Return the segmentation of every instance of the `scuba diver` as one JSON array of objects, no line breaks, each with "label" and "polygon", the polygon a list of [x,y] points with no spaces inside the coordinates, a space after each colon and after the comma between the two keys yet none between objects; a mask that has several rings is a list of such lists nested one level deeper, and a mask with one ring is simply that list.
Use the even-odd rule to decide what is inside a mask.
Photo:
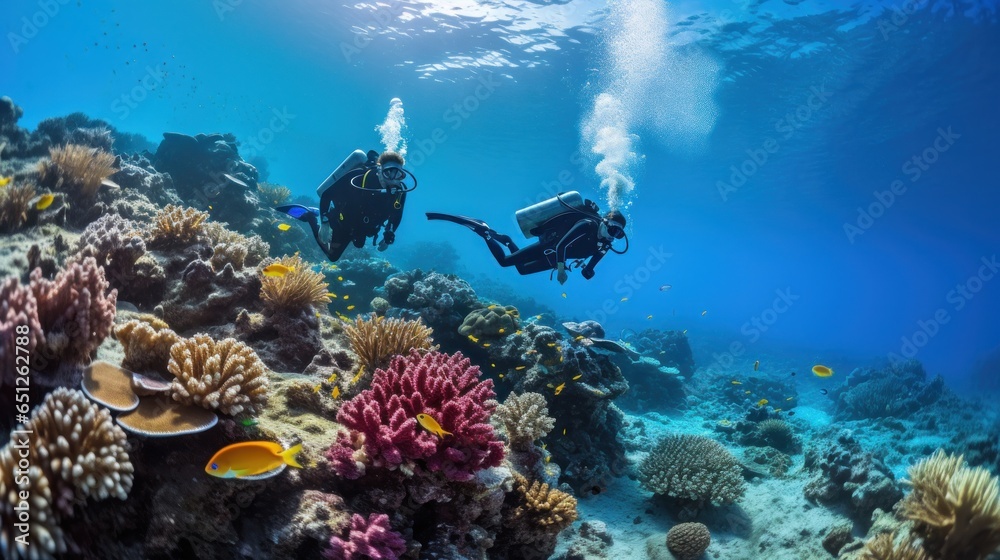
[{"label": "scuba diver", "polygon": [[[483,221],[467,217],[438,213],[427,213],[428,220],[446,220],[468,227],[484,238],[492,254],[502,267],[514,266],[522,276],[548,270],[557,271],[557,279],[561,285],[568,279],[567,271],[574,266],[580,267],[583,278],[590,279],[594,276],[594,268],[608,251],[621,255],[629,249],[624,229],[627,220],[618,210],[612,210],[601,217],[598,206],[592,201],[583,199],[577,191],[571,191],[515,212],[515,216],[522,232],[527,238],[538,237],[536,242],[519,249],[509,236],[497,233]],[[625,249],[618,251],[611,246],[614,240],[624,238],[626,242]]]},{"label": "scuba diver", "polygon": [[[407,193],[416,188],[416,177],[403,167],[404,159],[397,152],[387,151],[380,155],[374,151],[355,150],[316,190],[320,198],[319,209],[295,204],[280,206],[274,209],[310,225],[317,243],[331,261],[337,261],[350,243],[361,249],[369,236],[380,252],[395,241],[395,234],[401,221]],[[404,182],[407,175],[414,180],[411,186]],[[377,238],[383,228],[381,241]]]}]

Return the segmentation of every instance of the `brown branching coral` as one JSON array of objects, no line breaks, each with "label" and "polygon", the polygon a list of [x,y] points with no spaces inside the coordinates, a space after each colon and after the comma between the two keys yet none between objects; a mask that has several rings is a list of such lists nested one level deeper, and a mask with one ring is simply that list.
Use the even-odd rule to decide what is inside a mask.
[{"label": "brown branching coral", "polygon": [[273,206],[281,205],[291,197],[291,193],[290,189],[284,186],[261,182],[257,186],[258,193],[264,203]]},{"label": "brown branching coral", "polygon": [[523,495],[524,505],[514,511],[513,520],[531,518],[531,524],[543,529],[547,532],[557,534],[570,525],[577,519],[577,501],[573,496],[557,489],[550,488],[548,484],[532,481],[517,473],[513,473],[518,493]]},{"label": "brown branching coral", "polygon": [[537,481],[529,481],[526,477],[514,472],[514,490],[508,493],[503,509],[503,530],[496,540],[498,544],[498,557],[518,558],[524,560],[540,560],[549,558],[554,550],[558,534],[577,519],[576,499],[568,494]]},{"label": "brown branching coral", "polygon": [[170,349],[169,372],[176,378],[172,381],[170,392],[173,399],[181,403],[197,405],[210,410],[217,410],[223,414],[234,415],[244,412],[257,415],[267,403],[268,380],[266,368],[257,355],[249,346],[230,338],[217,342],[207,335],[197,335],[177,342]]},{"label": "brown branching coral", "polygon": [[280,258],[266,263],[268,265],[277,264],[286,268],[290,271],[282,275],[272,276],[262,274],[261,281],[261,298],[265,305],[275,310],[283,310],[302,309],[319,304],[327,304],[331,301],[328,295],[328,284],[324,281],[324,275],[310,270],[297,254]]},{"label": "brown branching coral", "polygon": [[114,167],[115,156],[100,149],[74,144],[68,144],[61,147],[50,148],[50,161],[40,163],[39,168],[42,182],[68,192],[76,192],[79,196],[87,198],[95,196],[103,181],[119,170]]},{"label": "brown branching coral", "polygon": [[548,416],[548,411],[545,399],[541,394],[530,392],[519,394],[511,394],[504,403],[498,406],[492,417],[493,422],[504,428],[511,449],[525,449],[532,443],[548,434],[553,428],[555,424],[555,419]]},{"label": "brown branching coral", "polygon": [[725,447],[710,438],[691,435],[675,435],[662,438],[639,467],[639,478],[641,486],[655,493],[692,502],[699,506],[709,502],[721,505],[729,504],[741,499],[746,489],[740,464]]},{"label": "brown branching coral", "polygon": [[[126,437],[123,431],[115,425],[108,410],[91,403],[81,392],[60,388],[47,395],[43,404],[36,408],[23,430],[31,432],[28,437],[17,436],[0,451],[0,553],[5,558],[49,559],[69,549],[59,519],[73,515],[74,505],[84,503],[88,499],[101,500],[112,497],[125,499],[133,483],[133,467],[128,456]],[[31,462],[22,460],[20,449],[31,448],[33,455]],[[26,521],[20,514],[26,504],[31,516]],[[27,546],[16,539],[24,532]],[[26,499],[19,494],[27,491]]]},{"label": "brown branching coral", "polygon": [[155,216],[152,223],[146,233],[146,240],[150,247],[161,247],[173,245],[181,245],[191,243],[204,236],[205,232],[203,222],[209,217],[207,213],[195,209],[168,205]]},{"label": "brown branching coral", "polygon": [[345,326],[344,331],[350,342],[353,351],[357,355],[362,366],[369,372],[381,367],[385,367],[394,356],[407,354],[410,349],[424,350],[431,348],[432,329],[424,325],[420,319],[413,321],[401,319],[389,319],[373,315],[367,318],[357,317],[354,324]]},{"label": "brown branching coral", "polygon": [[919,462],[909,469],[911,492],[902,501],[900,509],[903,515],[914,522],[916,533],[923,537],[923,548],[933,556],[955,560],[981,560],[1000,548],[1000,480],[982,467],[968,468],[963,456],[953,456],[938,450],[934,455]]},{"label": "brown branching coral", "polygon": [[166,372],[170,356],[170,348],[181,339],[175,332],[168,328],[159,325],[137,320],[132,320],[114,327],[114,337],[122,344],[125,354],[122,366],[130,370],[139,372],[150,371]]},{"label": "brown branching coral", "polygon": [[899,544],[895,544],[896,537],[894,533],[883,533],[868,541],[860,556],[860,560],[934,560],[920,548],[912,536]]},{"label": "brown branching coral", "polygon": [[263,239],[256,235],[249,237],[226,228],[224,224],[217,222],[209,222],[204,225],[205,234],[213,248],[211,263],[214,270],[219,271],[227,264],[231,264],[237,270],[243,269],[245,265],[253,266],[259,263],[267,254],[270,246]]},{"label": "brown branching coral", "polygon": [[14,183],[0,188],[0,233],[10,233],[19,230],[27,219],[31,204],[31,200],[35,197],[36,191],[34,185],[27,183]]}]

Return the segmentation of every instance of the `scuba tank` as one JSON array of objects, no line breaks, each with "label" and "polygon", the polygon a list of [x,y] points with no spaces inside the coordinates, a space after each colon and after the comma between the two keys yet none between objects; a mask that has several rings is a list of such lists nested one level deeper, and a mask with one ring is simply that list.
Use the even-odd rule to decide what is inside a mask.
[{"label": "scuba tank", "polygon": [[574,208],[586,212],[586,207],[583,199],[578,191],[570,191],[514,212],[517,222],[522,232],[527,239],[536,236],[531,231],[553,217]]},{"label": "scuba tank", "polygon": [[359,149],[351,153],[327,178],[316,190],[318,196],[322,198],[324,192],[329,188],[337,181],[348,173],[348,172],[361,166],[368,161],[368,155],[363,151]]}]

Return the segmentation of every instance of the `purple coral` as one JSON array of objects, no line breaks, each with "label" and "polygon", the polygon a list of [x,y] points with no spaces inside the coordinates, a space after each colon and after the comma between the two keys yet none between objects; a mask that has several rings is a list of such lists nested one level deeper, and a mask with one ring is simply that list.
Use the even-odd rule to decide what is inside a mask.
[{"label": "purple coral", "polygon": [[80,263],[71,263],[51,281],[43,278],[40,269],[35,269],[30,276],[30,286],[37,304],[37,314],[39,323],[46,336],[46,341],[60,361],[71,362],[83,362],[89,359],[94,351],[109,334],[114,321],[117,296],[117,290],[108,291],[109,285],[105,278],[103,268],[98,266],[94,258],[88,257]]},{"label": "purple coral", "polygon": [[[20,286],[16,278],[10,278],[0,286],[0,386],[14,386],[16,374],[17,355],[23,356],[22,360],[32,355],[36,347],[44,342],[44,334],[38,320],[37,303],[30,288]],[[22,347],[21,354],[16,354],[18,347]]]},{"label": "purple coral", "polygon": [[[412,350],[409,355],[396,357],[389,368],[376,370],[370,388],[343,404],[336,419],[351,432],[341,434],[327,454],[339,475],[354,479],[359,478],[368,466],[394,469],[405,463],[411,468],[422,465],[429,471],[442,472],[450,480],[469,481],[477,471],[499,465],[503,458],[503,444],[498,440],[488,419],[497,406],[492,380],[479,381],[480,369],[459,353],[454,355],[432,352],[424,355]],[[430,416],[446,431],[452,434],[440,437],[419,426],[416,417],[420,413]]]},{"label": "purple coral", "polygon": [[324,552],[323,557],[328,560],[360,560],[364,559],[379,560],[397,560],[406,550],[405,541],[400,534],[390,528],[389,519],[386,514],[370,514],[367,520],[359,514],[353,514],[350,529],[346,540],[336,536],[332,537],[330,541],[330,548]]}]

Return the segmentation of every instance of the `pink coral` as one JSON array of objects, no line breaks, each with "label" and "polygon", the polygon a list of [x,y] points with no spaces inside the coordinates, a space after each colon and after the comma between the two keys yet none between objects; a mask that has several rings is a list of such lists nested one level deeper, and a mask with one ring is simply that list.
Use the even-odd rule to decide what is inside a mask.
[{"label": "pink coral", "polygon": [[71,263],[51,281],[42,277],[41,269],[35,269],[31,274],[31,289],[37,302],[38,320],[46,336],[46,342],[55,357],[61,361],[74,363],[86,361],[109,334],[114,321],[117,291],[112,289],[108,294],[109,284],[106,280],[103,268],[99,266],[94,258],[88,257],[80,263]]},{"label": "pink coral", "polygon": [[[459,353],[454,355],[432,352],[424,355],[412,350],[409,355],[395,358],[389,368],[376,370],[371,387],[343,404],[336,420],[349,429],[349,433],[341,433],[328,454],[338,474],[351,479],[360,477],[368,466],[395,469],[402,466],[407,471],[423,466],[430,471],[440,471],[450,480],[469,481],[476,471],[499,465],[503,458],[503,447],[488,420],[497,405],[491,380],[479,381],[480,369]],[[446,431],[452,434],[440,437],[419,426],[415,416],[422,413],[432,417]]]},{"label": "pink coral", "polygon": [[[30,289],[20,286],[16,278],[10,278],[0,286],[0,387],[14,385],[16,376],[16,365],[28,365],[24,360],[33,355],[35,348],[44,341],[44,334],[38,320],[37,303]],[[18,353],[17,347],[24,348]],[[18,360],[19,355],[22,359]]]},{"label": "pink coral", "polygon": [[370,514],[367,520],[359,514],[353,514],[350,530],[346,540],[336,536],[332,537],[330,541],[330,548],[322,554],[326,560],[359,560],[363,559],[380,560],[397,560],[406,550],[405,540],[397,533],[390,528],[388,515],[384,514]]}]

